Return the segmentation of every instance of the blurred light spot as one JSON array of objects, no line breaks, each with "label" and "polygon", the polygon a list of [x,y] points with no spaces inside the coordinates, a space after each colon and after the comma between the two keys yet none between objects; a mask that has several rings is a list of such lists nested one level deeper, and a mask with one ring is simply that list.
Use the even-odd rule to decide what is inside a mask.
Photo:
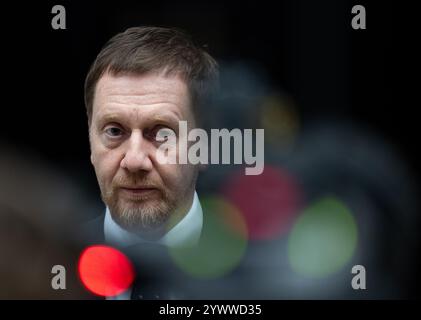
[{"label": "blurred light spot", "polygon": [[204,214],[204,223],[200,241],[197,246],[178,248],[170,248],[170,254],[179,268],[188,274],[200,278],[215,278],[223,276],[233,270],[241,261],[247,245],[247,227],[242,217],[236,208],[221,198],[212,197],[205,198],[201,201]]},{"label": "blurred light spot", "polygon": [[298,116],[291,101],[287,98],[278,94],[276,95],[271,95],[264,98],[261,108],[261,117],[260,119],[262,128],[265,129],[265,138],[267,143],[279,146],[287,146],[293,143],[298,132],[299,126]]},{"label": "blurred light spot", "polygon": [[223,193],[229,201],[233,203],[240,211],[243,215],[247,225],[250,239],[259,240],[263,240],[272,239],[287,232],[292,223],[294,216],[298,212],[301,199],[300,190],[293,178],[285,171],[271,166],[265,165],[265,169],[261,175],[244,175],[242,171],[229,178],[223,189]]},{"label": "blurred light spot", "polygon": [[132,284],[134,277],[134,269],[129,259],[121,252],[111,247],[100,245],[92,246],[84,250],[79,259],[78,270],[80,279],[87,289],[96,294],[102,296],[115,296],[127,290]]},{"label": "blurred light spot", "polygon": [[357,240],[357,226],[354,217],[346,206],[340,201],[332,197],[327,197],[320,200],[307,208],[297,220],[290,234],[288,246],[288,255],[290,264],[293,270],[299,274],[311,277],[325,277],[337,271],[345,265],[350,259],[355,251]]}]

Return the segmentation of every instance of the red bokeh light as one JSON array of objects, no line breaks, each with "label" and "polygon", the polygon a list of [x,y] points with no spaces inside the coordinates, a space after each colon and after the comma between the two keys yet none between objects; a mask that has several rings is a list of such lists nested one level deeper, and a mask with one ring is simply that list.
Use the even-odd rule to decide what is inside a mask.
[{"label": "red bokeh light", "polygon": [[115,296],[122,293],[130,287],[134,279],[135,274],[133,266],[130,260],[121,252],[111,247],[103,245],[95,245],[87,248],[83,251],[79,259],[78,268],[79,277],[86,288],[94,294],[102,296]]},{"label": "red bokeh light", "polygon": [[240,210],[245,219],[250,239],[261,240],[272,239],[277,236],[284,234],[288,231],[299,209],[301,201],[301,192],[295,180],[288,172],[276,167],[265,165],[264,172],[260,175],[244,175],[243,171],[238,172],[227,179],[227,182],[224,186],[222,192],[227,199]]}]

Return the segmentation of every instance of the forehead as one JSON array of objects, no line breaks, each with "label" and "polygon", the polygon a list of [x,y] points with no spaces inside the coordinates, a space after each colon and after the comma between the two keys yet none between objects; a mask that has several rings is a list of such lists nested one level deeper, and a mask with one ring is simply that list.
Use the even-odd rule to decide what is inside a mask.
[{"label": "forehead", "polygon": [[116,111],[145,114],[150,113],[156,114],[163,113],[174,113],[180,118],[187,118],[190,114],[190,99],[187,85],[180,77],[175,75],[169,76],[154,73],[142,75],[128,75],[114,76],[108,73],[101,77],[97,84],[95,92],[95,97],[93,105],[93,115]]}]

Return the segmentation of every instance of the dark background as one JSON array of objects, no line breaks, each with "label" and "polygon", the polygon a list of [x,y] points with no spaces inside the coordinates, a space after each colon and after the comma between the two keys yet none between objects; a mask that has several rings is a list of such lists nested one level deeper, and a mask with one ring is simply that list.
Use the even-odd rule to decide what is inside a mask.
[{"label": "dark background", "polygon": [[[121,1],[116,2],[92,1],[46,1],[42,3],[28,2],[5,6],[1,9],[2,39],[2,118],[0,143],[14,149],[30,152],[78,183],[83,192],[100,205],[95,175],[89,161],[88,129],[83,98],[83,86],[85,75],[103,44],[113,35],[135,25],[151,25],[176,26],[189,32],[198,43],[207,45],[209,51],[217,60],[257,62],[265,69],[271,87],[280,88],[294,100],[303,127],[318,119],[329,119],[354,123],[380,136],[397,151],[414,181],[418,184],[420,171],[418,149],[418,121],[415,108],[402,103],[405,93],[399,90],[400,78],[394,74],[400,60],[396,54],[395,39],[399,36],[395,21],[395,4],[390,1],[373,2],[361,1],[306,1],[302,0],[229,2],[225,1]],[[351,7],[356,4],[363,4],[367,11],[367,30],[352,30],[351,25]],[[56,4],[65,5],[67,17],[67,30],[52,30],[51,25],[51,8]],[[418,281],[413,281],[412,287],[408,288],[408,297],[419,296]],[[413,252],[413,262],[420,266],[419,252]]]},{"label": "dark background", "polygon": [[[51,8],[56,2],[37,4],[27,3],[2,10],[4,28],[3,37],[3,88],[8,97],[3,106],[3,123],[1,127],[4,142],[17,146],[30,147],[72,174],[83,172],[82,176],[92,188],[96,185],[92,170],[86,160],[89,154],[87,135],[87,122],[84,116],[83,84],[86,73],[99,50],[112,35],[134,25],[151,25],[176,26],[190,32],[199,44],[207,44],[211,53],[218,59],[256,61],[263,65],[269,77],[271,85],[281,87],[295,100],[304,124],[311,119],[328,116],[346,118],[372,128],[399,149],[414,172],[419,171],[418,164],[415,108],[400,105],[399,79],[393,73],[399,62],[393,45],[396,23],[393,17],[392,1],[384,1],[380,4],[349,1],[296,1],[255,2],[251,1],[229,2],[120,1],[116,3],[89,1],[81,3],[62,1],[67,13],[67,30],[52,30],[51,25]],[[368,14],[368,29],[356,31],[351,28],[351,7],[356,4],[364,4]]]}]

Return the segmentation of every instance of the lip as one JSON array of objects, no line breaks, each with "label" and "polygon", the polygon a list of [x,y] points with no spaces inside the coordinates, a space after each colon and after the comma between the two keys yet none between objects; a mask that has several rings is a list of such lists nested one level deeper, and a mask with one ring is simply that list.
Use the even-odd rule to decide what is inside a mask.
[{"label": "lip", "polygon": [[153,192],[157,191],[159,189],[152,187],[121,187],[121,190],[125,192],[126,193],[137,195],[147,194]]}]

